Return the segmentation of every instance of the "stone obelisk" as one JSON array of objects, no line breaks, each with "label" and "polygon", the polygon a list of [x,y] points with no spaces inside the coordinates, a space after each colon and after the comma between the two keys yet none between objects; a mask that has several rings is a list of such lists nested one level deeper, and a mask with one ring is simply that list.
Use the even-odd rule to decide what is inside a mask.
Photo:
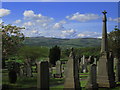
[{"label": "stone obelisk", "polygon": [[72,47],[71,52],[69,56],[69,60],[68,60],[65,72],[66,72],[65,75],[64,89],[65,90],[81,90],[79,78],[79,74],[78,65],[78,61],[77,60],[79,59],[75,59],[75,56],[73,48]]},{"label": "stone obelisk", "polygon": [[107,19],[106,14],[108,12],[105,11],[101,13],[105,14],[103,16],[103,23],[102,36],[101,49],[101,53],[104,53],[102,52],[107,53],[108,52],[108,48],[107,35],[107,25],[106,27],[107,23]]},{"label": "stone obelisk", "polygon": [[99,87],[108,87],[108,88],[116,86],[115,85],[115,81],[114,77],[113,64],[112,56],[113,55],[109,54],[108,48],[107,33],[107,22],[106,24],[107,20],[106,13],[108,12],[104,11],[102,12],[103,14],[103,26],[102,35],[101,50],[101,55],[99,59],[98,66],[97,78],[97,82]]}]

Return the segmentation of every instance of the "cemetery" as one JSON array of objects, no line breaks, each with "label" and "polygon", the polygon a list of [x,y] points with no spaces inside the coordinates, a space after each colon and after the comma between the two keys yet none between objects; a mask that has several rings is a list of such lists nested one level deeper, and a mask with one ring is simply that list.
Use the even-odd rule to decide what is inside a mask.
[{"label": "cemetery", "polygon": [[[9,46],[4,46],[3,52],[2,65],[2,90],[47,90],[77,90],[120,90],[120,51],[119,53],[120,47],[119,48],[120,43],[120,39],[117,45],[119,45],[115,47],[117,47],[116,54],[113,53],[116,51],[111,51],[115,49],[111,49],[109,45],[109,35],[107,35],[107,15],[106,17],[107,12],[103,11],[102,13],[103,17],[102,23],[103,27],[102,32],[101,47],[95,51],[92,50],[91,54],[91,55],[87,55],[79,51],[82,49],[77,49],[72,47],[68,49],[64,49],[68,51],[62,52],[61,48],[57,45],[51,48],[40,46],[42,47],[30,47],[24,46],[17,52],[16,52],[19,57],[19,59],[17,56],[10,58],[6,58],[9,53],[9,52],[13,52],[6,47],[11,47]],[[10,26],[6,26],[6,27],[3,27],[3,31],[7,27],[18,28]],[[116,28],[116,32],[119,33],[119,37],[120,35],[120,30]],[[24,37],[19,41],[17,39],[17,42],[21,42]],[[8,42],[4,41],[3,41],[5,45]],[[2,34],[5,35],[5,32]],[[17,49],[16,46],[15,49]],[[92,55],[94,53],[96,54]]]}]

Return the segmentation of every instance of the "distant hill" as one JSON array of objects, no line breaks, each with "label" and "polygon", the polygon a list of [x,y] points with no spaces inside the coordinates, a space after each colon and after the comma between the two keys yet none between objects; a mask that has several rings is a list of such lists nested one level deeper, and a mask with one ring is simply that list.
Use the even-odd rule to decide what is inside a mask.
[{"label": "distant hill", "polygon": [[100,46],[101,40],[102,39],[94,38],[83,38],[71,39],[67,39],[53,38],[39,37],[28,37],[30,38],[26,38],[24,42],[25,45],[34,46],[44,46],[51,47],[57,45],[61,47],[91,47]]}]

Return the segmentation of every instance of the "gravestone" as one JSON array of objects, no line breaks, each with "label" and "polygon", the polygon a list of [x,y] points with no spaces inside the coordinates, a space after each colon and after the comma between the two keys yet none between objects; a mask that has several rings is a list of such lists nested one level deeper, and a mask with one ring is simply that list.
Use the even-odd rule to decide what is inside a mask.
[{"label": "gravestone", "polygon": [[89,63],[91,61],[91,57],[93,56],[89,56],[88,61]]},{"label": "gravestone", "polygon": [[48,61],[41,61],[43,62],[38,62],[37,65],[38,66],[37,70],[38,68],[37,72],[38,70],[37,75],[37,90],[42,90],[40,89],[45,90],[47,90],[45,89],[49,90],[49,68]]},{"label": "gravestone", "polygon": [[56,71],[56,67],[52,67],[52,73],[53,77],[55,77]]},{"label": "gravestone", "polygon": [[80,90],[81,89],[80,86],[79,76],[78,63],[77,59],[75,59],[75,57],[74,53],[73,48],[72,48],[69,58],[69,59],[67,63],[67,65],[65,71],[65,76],[64,89],[76,89],[74,90],[79,89]]},{"label": "gravestone", "polygon": [[81,59],[81,63],[80,68],[81,66],[81,71],[79,72],[84,73],[88,72],[87,66],[87,62],[84,55],[83,56]]},{"label": "gravestone", "polygon": [[110,88],[111,87],[115,87],[115,82],[113,70],[113,63],[112,65],[113,61],[112,58],[113,60],[111,53],[109,53],[108,48],[107,37],[107,33],[106,20],[107,22],[106,13],[108,12],[105,11],[101,13],[103,13],[104,14],[103,19],[103,28],[102,35],[101,50],[101,55],[99,59],[98,66],[97,81],[99,87],[106,87]]},{"label": "gravestone", "polygon": [[32,76],[32,72],[31,67],[28,63],[27,68],[27,76],[30,77]]},{"label": "gravestone", "polygon": [[120,60],[117,59],[116,68],[116,81],[119,82],[120,82]]},{"label": "gravestone", "polygon": [[94,60],[93,64],[97,65],[97,58],[94,58]]},{"label": "gravestone", "polygon": [[62,74],[64,74],[64,64],[62,64],[61,67],[62,70]]},{"label": "gravestone", "polygon": [[51,79],[53,76],[52,71],[52,67],[49,67],[49,75]]},{"label": "gravestone", "polygon": [[92,64],[91,66],[90,64],[90,70],[88,78],[88,82],[86,88],[90,90],[97,90],[98,88],[97,80],[96,76],[97,78],[96,66],[97,68],[96,64]]},{"label": "gravestone", "polygon": [[23,71],[24,67],[22,65],[20,68],[20,76],[21,78],[24,74],[24,69]]},{"label": "gravestone", "polygon": [[56,77],[62,77],[62,72],[61,61],[57,61],[56,64]]},{"label": "gravestone", "polygon": [[114,68],[116,71],[117,62],[117,58],[114,58]]}]

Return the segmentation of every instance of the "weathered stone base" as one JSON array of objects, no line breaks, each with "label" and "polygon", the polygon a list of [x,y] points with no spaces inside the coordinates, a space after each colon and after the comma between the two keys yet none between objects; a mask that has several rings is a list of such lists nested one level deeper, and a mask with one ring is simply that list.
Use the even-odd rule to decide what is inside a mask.
[{"label": "weathered stone base", "polygon": [[64,87],[67,88],[75,88],[74,81],[74,77],[70,77],[72,78],[66,78],[66,81],[68,81],[64,83]]},{"label": "weathered stone base", "polygon": [[[98,80],[97,78],[98,87],[103,87],[112,88],[116,86],[116,85],[115,81],[111,80],[109,80],[107,76],[102,77],[104,76],[97,76]],[[111,78],[112,80],[112,77]]]},{"label": "weathered stone base", "polygon": [[54,78],[62,78],[62,74],[54,74]]},{"label": "weathered stone base", "polygon": [[116,83],[115,85],[115,78],[114,74],[113,65],[112,57],[108,57],[109,54],[107,53],[103,53],[103,56],[102,54],[99,60],[98,66],[98,70],[97,79],[98,87],[105,87],[110,88],[115,87]]},{"label": "weathered stone base", "polygon": [[94,84],[90,84],[86,86],[86,89],[89,90],[98,90],[98,84],[92,85]]}]

